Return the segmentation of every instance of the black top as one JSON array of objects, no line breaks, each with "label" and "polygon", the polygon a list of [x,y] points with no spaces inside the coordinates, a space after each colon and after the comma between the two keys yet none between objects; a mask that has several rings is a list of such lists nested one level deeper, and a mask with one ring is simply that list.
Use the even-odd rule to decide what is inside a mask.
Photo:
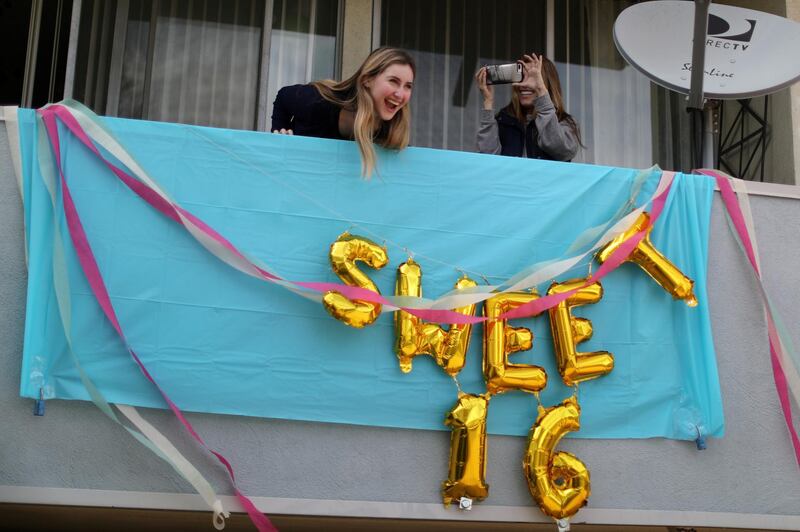
[{"label": "black top", "polygon": [[299,84],[281,88],[278,92],[273,105],[273,109],[271,131],[283,129],[290,129],[297,135],[323,138],[340,139],[348,140],[339,133],[339,116],[341,107],[323,98],[316,87],[309,84],[305,85]]},{"label": "black top", "polygon": [[580,147],[577,129],[573,119],[559,120],[554,106],[548,94],[543,94],[533,100],[534,118],[527,117],[524,122],[517,119],[510,111],[509,106],[504,107],[496,116],[490,109],[481,109],[478,133],[476,138],[478,151],[482,153],[497,154],[511,156],[568,161],[575,157]]},{"label": "black top", "polygon": [[521,123],[504,108],[496,116],[498,127],[498,134],[500,142],[502,155],[521,157],[525,152],[528,158],[559,160],[555,157],[553,157],[539,147],[538,139],[539,133],[534,120],[531,120],[526,126]]}]

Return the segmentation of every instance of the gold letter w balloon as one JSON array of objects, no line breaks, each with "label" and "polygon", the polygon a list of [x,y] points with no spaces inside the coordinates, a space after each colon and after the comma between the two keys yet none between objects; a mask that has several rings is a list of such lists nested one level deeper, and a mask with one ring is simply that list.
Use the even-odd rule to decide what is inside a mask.
[{"label": "gold letter w balloon", "polygon": [[[419,318],[404,311],[399,311],[395,314],[396,350],[401,370],[405,373],[411,372],[413,357],[427,354],[433,356],[437,364],[451,376],[457,375],[464,366],[466,354],[468,350],[472,325],[468,324],[452,324],[447,332],[440,325],[422,322]],[[398,267],[395,294],[401,296],[422,297],[422,271],[419,264],[410,259]],[[455,288],[460,289],[477,286],[475,282],[464,276],[456,282]],[[472,316],[475,312],[475,303],[454,309],[458,313]]]}]

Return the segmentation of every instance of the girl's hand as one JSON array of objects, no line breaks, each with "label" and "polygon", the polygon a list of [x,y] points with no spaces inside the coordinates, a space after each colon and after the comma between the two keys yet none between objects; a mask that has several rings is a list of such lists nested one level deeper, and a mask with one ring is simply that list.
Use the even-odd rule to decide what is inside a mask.
[{"label": "girl's hand", "polygon": [[487,75],[485,66],[483,67],[475,74],[475,79],[483,98],[483,108],[486,110],[493,110],[494,92],[493,86],[487,84],[486,79]]},{"label": "girl's hand", "polygon": [[524,67],[525,75],[522,82],[513,85],[522,89],[528,89],[533,91],[535,97],[541,96],[547,93],[547,89],[544,82],[541,71],[542,67],[542,57],[535,54],[525,54],[520,60]]},{"label": "girl's hand", "polygon": [[281,128],[283,129],[277,130],[277,129],[272,131],[272,133],[288,135],[293,135],[293,130],[289,129],[285,129]]}]

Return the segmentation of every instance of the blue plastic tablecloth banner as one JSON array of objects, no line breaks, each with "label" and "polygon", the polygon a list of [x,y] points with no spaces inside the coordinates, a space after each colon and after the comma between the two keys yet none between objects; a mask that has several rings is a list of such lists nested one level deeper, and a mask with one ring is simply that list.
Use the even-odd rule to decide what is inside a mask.
[{"label": "blue plastic tablecloth banner", "polygon": [[[423,269],[423,294],[434,298],[451,289],[461,270],[479,272],[496,284],[535,262],[560,258],[579,234],[610,219],[629,197],[637,170],[415,148],[398,153],[380,152],[380,176],[362,180],[356,145],[349,142],[110,118],[104,120],[123,145],[177,202],[285,278],[308,281],[338,281],[328,263],[329,246],[341,232],[365,228],[387,242],[390,264],[379,272],[365,268],[384,294],[393,294],[396,267],[412,254]],[[62,153],[68,182],[126,336],[149,370],[182,410],[381,426],[445,430],[444,417],[456,401],[456,384],[428,357],[416,357],[412,373],[402,374],[392,347],[395,339],[391,313],[364,329],[352,329],[330,317],[321,306],[276,286],[247,277],[211,256],[179,226],[154,210],[128,189],[70,133],[62,129]],[[696,282],[697,308],[676,301],[635,265],[625,264],[603,280],[605,295],[596,305],[576,308],[574,314],[592,320],[595,336],[579,346],[582,351],[609,350],[616,359],[611,374],[579,385],[582,427],[575,437],[608,438],[664,437],[693,440],[700,435],[722,436],[723,418],[706,291],[707,245],[713,184],[707,177],[678,174],[664,211],[652,233],[653,243]],[[68,353],[54,294],[52,275],[53,223],[53,212],[36,163],[36,124],[33,111],[20,109],[19,120],[29,247],[29,279],[21,395],[33,398],[89,399]],[[97,305],[68,241],[67,256],[71,292],[73,348],[83,367],[110,402],[163,408],[162,399],[139,371]],[[513,355],[514,362],[541,364],[550,376],[541,397],[544,405],[556,404],[573,392],[560,381],[555,365],[547,315],[511,322],[534,330],[534,349]],[[492,398],[487,425],[492,434],[526,435],[536,417],[536,400],[529,394],[510,392]],[[482,394],[482,327],[476,325],[460,382],[465,391]],[[657,183],[658,172],[652,173],[639,196],[650,197]],[[560,280],[588,275],[587,263]]]}]

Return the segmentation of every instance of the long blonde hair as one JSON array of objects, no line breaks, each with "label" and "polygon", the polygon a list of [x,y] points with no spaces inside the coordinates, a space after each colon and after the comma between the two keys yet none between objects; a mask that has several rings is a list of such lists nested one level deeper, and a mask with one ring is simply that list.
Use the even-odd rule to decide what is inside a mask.
[{"label": "long blonde hair", "polygon": [[415,77],[416,73],[414,60],[408,53],[401,49],[389,47],[382,47],[373,51],[352,76],[340,82],[333,80],[321,80],[312,82],[322,97],[346,110],[355,112],[354,128],[354,137],[360,151],[362,164],[362,176],[370,177],[376,165],[376,157],[373,142],[390,149],[401,150],[409,146],[411,111],[408,105],[402,107],[390,121],[379,123],[380,117],[376,115],[372,99],[365,84],[380,74],[393,64],[409,65]]},{"label": "long blonde hair", "polygon": [[[558,120],[566,122],[575,135],[580,145],[583,146],[581,139],[580,130],[576,120],[565,110],[564,105],[560,81],[557,70],[553,62],[542,55],[542,77],[551,100],[555,108]],[[506,109],[511,114],[521,123],[525,126],[526,114],[521,105],[519,99],[519,89],[515,87],[512,91],[511,100]]]}]

